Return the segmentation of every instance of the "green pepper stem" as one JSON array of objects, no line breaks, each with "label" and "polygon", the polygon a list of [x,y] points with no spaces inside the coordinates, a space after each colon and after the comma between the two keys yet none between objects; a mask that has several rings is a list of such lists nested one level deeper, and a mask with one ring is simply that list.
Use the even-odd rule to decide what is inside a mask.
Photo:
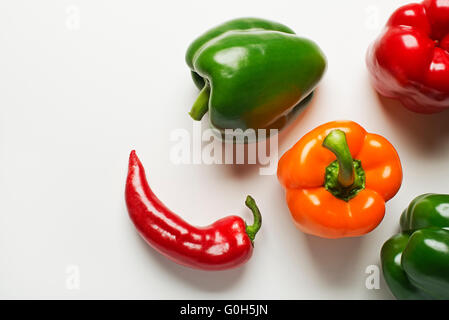
[{"label": "green pepper stem", "polygon": [[253,242],[257,233],[261,227],[262,221],[262,217],[260,212],[256,204],[254,199],[250,196],[248,195],[245,202],[246,206],[252,211],[254,218],[254,220],[253,225],[246,225],[246,232],[251,240]]},{"label": "green pepper stem", "polygon": [[342,187],[347,188],[354,184],[355,179],[354,170],[354,166],[353,161],[348,145],[345,133],[341,130],[337,129],[331,131],[324,140],[322,146],[334,153],[337,158],[338,163],[339,167],[338,177],[338,181]]},{"label": "green pepper stem", "polygon": [[194,104],[193,105],[189,113],[189,114],[194,120],[199,121],[201,120],[203,116],[207,113],[209,105],[210,86],[207,83],[200,92],[198,97]]}]

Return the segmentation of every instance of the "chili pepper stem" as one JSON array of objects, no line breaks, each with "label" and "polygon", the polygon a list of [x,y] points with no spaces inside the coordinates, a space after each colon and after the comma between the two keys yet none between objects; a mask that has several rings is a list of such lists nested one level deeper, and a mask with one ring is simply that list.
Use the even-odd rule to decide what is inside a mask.
[{"label": "chili pepper stem", "polygon": [[258,207],[257,206],[254,199],[250,196],[248,195],[245,202],[246,206],[252,211],[254,217],[254,221],[252,225],[246,225],[246,232],[253,243],[257,233],[261,227],[262,221],[262,217]]},{"label": "chili pepper stem", "polygon": [[207,113],[209,105],[210,86],[207,83],[200,92],[198,97],[194,104],[193,105],[189,113],[189,114],[194,120],[199,121],[201,120],[203,116]]},{"label": "chili pepper stem", "polygon": [[338,181],[342,187],[347,188],[353,185],[355,180],[354,167],[353,161],[348,145],[345,133],[341,130],[337,129],[331,131],[324,140],[322,146],[334,153],[337,158],[338,163],[339,167],[338,176]]}]

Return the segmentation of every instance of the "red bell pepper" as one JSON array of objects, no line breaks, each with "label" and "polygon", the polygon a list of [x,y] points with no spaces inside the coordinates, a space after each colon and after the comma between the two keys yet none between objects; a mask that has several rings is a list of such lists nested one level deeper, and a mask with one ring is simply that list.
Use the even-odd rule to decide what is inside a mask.
[{"label": "red bell pepper", "polygon": [[130,155],[128,173],[125,191],[125,197],[129,215],[139,233],[151,247],[170,259],[182,265],[197,269],[210,270],[220,270],[234,268],[248,261],[252,254],[254,238],[261,226],[261,215],[253,198],[247,196],[246,205],[254,214],[254,225],[247,225],[239,216],[230,216],[220,219],[210,226],[197,228],[192,226],[170,210],[154,195],[147,182],[144,169],[134,150],[133,150]]},{"label": "red bell pepper", "polygon": [[367,63],[371,76],[373,85],[379,93],[387,97],[399,99],[406,108],[419,113],[435,113],[449,108],[449,0],[426,0],[421,3],[405,5],[397,10],[390,18],[384,30],[378,39],[370,46],[367,56]]}]

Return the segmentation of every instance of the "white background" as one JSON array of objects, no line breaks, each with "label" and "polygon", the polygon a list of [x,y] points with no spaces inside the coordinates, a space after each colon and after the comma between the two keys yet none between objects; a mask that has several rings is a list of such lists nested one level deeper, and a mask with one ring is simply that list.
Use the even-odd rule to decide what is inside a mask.
[{"label": "white background", "polygon": [[[92,298],[257,299],[392,299],[382,278],[379,291],[365,288],[366,267],[378,264],[381,244],[396,232],[401,211],[415,195],[428,192],[447,192],[449,145],[449,112],[431,116],[412,114],[393,102],[379,98],[370,86],[364,61],[366,50],[394,9],[408,1],[377,0],[265,1],[163,1],[73,0],[35,1],[3,0],[0,6],[0,298]],[[401,156],[404,172],[403,186],[397,196],[388,203],[385,219],[375,231],[361,238],[326,240],[304,235],[293,226],[284,198],[284,193],[275,176],[260,176],[257,165],[174,165],[169,158],[171,148],[170,133],[181,127],[192,132],[192,121],[187,114],[197,94],[184,61],[185,51],[191,40],[207,29],[226,20],[243,16],[263,17],[284,23],[297,32],[316,41],[328,57],[328,70],[309,108],[279,136],[280,156],[306,132],[327,121],[345,119],[357,121],[369,131],[382,134],[394,144]],[[251,213],[243,206],[246,194],[253,194],[264,215],[264,225],[257,237],[253,258],[241,269],[210,273],[180,267],[157,254],[142,241],[128,218],[123,196],[129,151],[136,149],[146,168],[151,187],[164,203],[194,224],[204,225],[233,212],[251,221]],[[69,286],[74,270],[79,270],[79,289]]]}]

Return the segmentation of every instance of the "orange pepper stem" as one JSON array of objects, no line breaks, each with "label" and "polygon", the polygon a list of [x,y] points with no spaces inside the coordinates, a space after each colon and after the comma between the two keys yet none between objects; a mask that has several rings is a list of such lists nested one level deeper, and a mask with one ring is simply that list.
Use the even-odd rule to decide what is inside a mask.
[{"label": "orange pepper stem", "polygon": [[351,155],[346,138],[345,133],[341,130],[335,129],[328,134],[324,140],[322,146],[334,153],[337,158],[338,163],[339,167],[338,172],[338,183],[344,188],[348,188],[354,184],[355,178],[354,162]]}]

